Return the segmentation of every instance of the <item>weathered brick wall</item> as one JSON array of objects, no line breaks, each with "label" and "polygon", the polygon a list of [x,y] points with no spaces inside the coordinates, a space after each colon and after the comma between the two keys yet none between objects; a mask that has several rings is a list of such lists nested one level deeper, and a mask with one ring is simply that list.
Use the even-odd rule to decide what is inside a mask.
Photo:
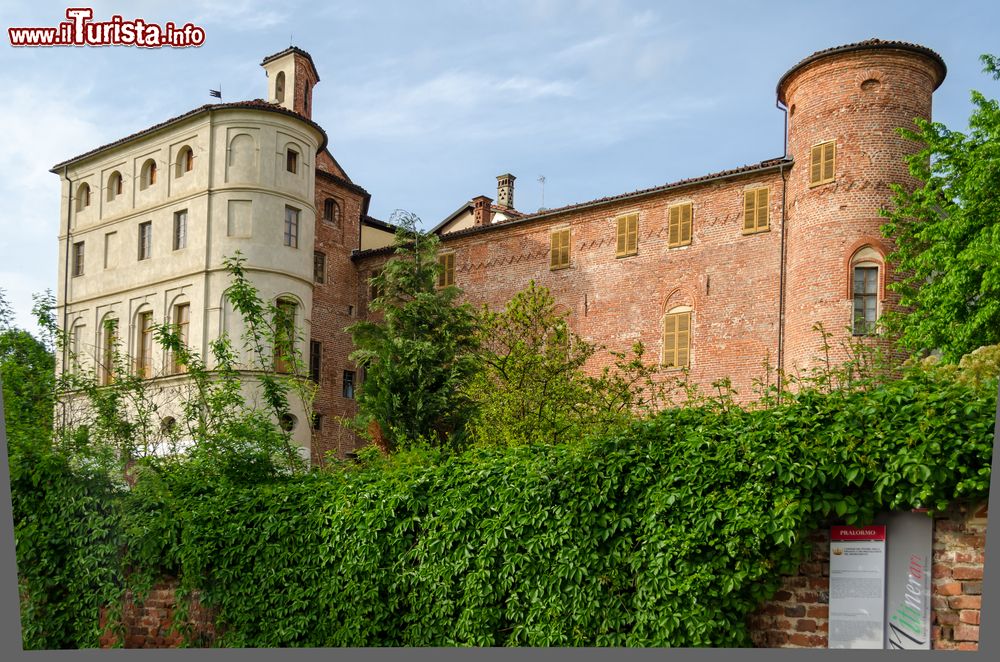
[{"label": "weathered brick wall", "polygon": [[[987,515],[986,506],[969,508],[957,507],[935,520],[933,538],[932,648],[938,649],[978,650],[978,643]],[[812,557],[800,566],[798,574],[785,578],[775,596],[750,618],[749,623],[754,644],[760,647],[793,647],[826,648],[828,639],[829,534],[827,529],[813,535]]]},{"label": "weathered brick wall", "polygon": [[[179,648],[185,641],[181,630],[189,630],[190,645],[204,647],[211,646],[215,638],[215,628],[212,612],[201,606],[197,594],[193,594],[186,620],[174,628],[174,616],[177,609],[176,580],[167,578],[153,588],[141,603],[135,601],[129,596],[123,603],[121,633],[104,632],[100,640],[100,646],[105,649],[117,646],[121,636],[121,648]],[[101,627],[106,626],[107,610],[102,610]]]}]

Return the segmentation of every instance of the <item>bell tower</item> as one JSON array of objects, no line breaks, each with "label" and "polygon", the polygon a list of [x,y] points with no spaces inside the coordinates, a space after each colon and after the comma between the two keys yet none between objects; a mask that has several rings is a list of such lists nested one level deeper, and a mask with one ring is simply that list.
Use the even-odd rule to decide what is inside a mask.
[{"label": "bell tower", "polygon": [[267,100],[311,119],[312,103],[312,89],[320,79],[310,54],[294,46],[290,47],[280,52],[264,58],[261,65],[265,69],[268,79],[268,89]]}]

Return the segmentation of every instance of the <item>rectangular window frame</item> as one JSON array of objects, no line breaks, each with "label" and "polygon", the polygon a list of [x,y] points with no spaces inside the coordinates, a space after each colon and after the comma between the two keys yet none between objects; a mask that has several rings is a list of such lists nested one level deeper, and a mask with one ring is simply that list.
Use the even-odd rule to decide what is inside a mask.
[{"label": "rectangular window frame", "polygon": [[315,284],[325,284],[326,260],[326,254],[320,251],[314,251],[313,278]]},{"label": "rectangular window frame", "polygon": [[636,212],[619,216],[616,220],[617,225],[616,234],[616,258],[622,258],[637,255],[638,249],[638,226],[639,214]]},{"label": "rectangular window frame", "polygon": [[322,342],[310,339],[309,370],[309,379],[318,385],[321,379],[322,357]]},{"label": "rectangular window frame", "polygon": [[137,322],[135,372],[138,377],[145,379],[152,378],[153,331],[153,314],[150,310],[138,313]]},{"label": "rectangular window frame", "polygon": [[292,248],[298,248],[298,235],[300,215],[300,210],[290,206],[285,206],[285,214],[283,240],[283,245]]},{"label": "rectangular window frame", "polygon": [[138,229],[138,261],[150,259],[152,251],[152,221],[147,221],[139,224]]},{"label": "rectangular window frame", "polygon": [[104,386],[113,384],[115,379],[115,354],[118,337],[118,319],[104,319],[103,328],[100,372],[99,379],[99,385]]},{"label": "rectangular window frame", "polygon": [[685,202],[672,205],[667,208],[668,228],[668,248],[676,248],[691,245],[693,233],[693,202]]},{"label": "rectangular window frame", "polygon": [[342,397],[353,400],[355,399],[356,376],[354,371],[348,370],[344,370],[342,380]]},{"label": "rectangular window frame", "polygon": [[770,230],[769,222],[770,218],[769,208],[770,202],[770,187],[758,187],[744,191],[744,221],[742,235],[750,235]]},{"label": "rectangular window frame", "polygon": [[174,251],[181,250],[187,247],[187,209],[174,212],[172,245]]},{"label": "rectangular window frame", "polygon": [[867,264],[863,264],[852,267],[852,336],[866,336],[875,333],[878,317],[878,301],[880,269],[877,265]]},{"label": "rectangular window frame", "polygon": [[438,261],[441,268],[438,273],[437,287],[441,288],[451,286],[455,284],[455,254],[453,253],[443,253],[438,256]]},{"label": "rectangular window frame", "polygon": [[690,367],[691,351],[691,330],[692,316],[691,311],[681,311],[679,312],[665,314],[663,321],[663,348],[661,360],[661,364],[664,368],[678,370]]},{"label": "rectangular window frame", "polygon": [[[187,348],[190,336],[190,303],[181,303],[174,306],[173,315],[173,322],[174,330],[177,335],[181,345]],[[179,358],[175,352],[171,357],[170,361],[172,374],[182,374],[187,372],[187,366],[179,362]]]},{"label": "rectangular window frame", "polygon": [[276,373],[285,374],[291,374],[295,366],[294,362],[296,337],[296,318],[298,306],[294,301],[283,299],[278,301],[275,307],[275,317],[274,321],[275,339],[273,353],[273,368]]},{"label": "rectangular window frame", "polygon": [[85,242],[81,241],[73,243],[72,252],[72,276],[75,277],[83,276],[85,272],[84,273]]},{"label": "rectangular window frame", "polygon": [[827,184],[836,180],[836,140],[830,140],[816,144],[811,148],[810,157],[809,184],[810,188]]},{"label": "rectangular window frame", "polygon": [[553,230],[550,235],[550,271],[565,269],[571,267],[571,228],[567,227]]},{"label": "rectangular window frame", "polygon": [[288,148],[286,152],[286,171],[292,174],[297,174],[299,157],[298,151]]}]

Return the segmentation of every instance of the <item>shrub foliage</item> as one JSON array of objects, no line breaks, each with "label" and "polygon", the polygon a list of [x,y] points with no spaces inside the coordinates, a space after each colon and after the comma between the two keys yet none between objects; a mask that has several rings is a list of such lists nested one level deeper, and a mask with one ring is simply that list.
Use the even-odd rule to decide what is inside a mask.
[{"label": "shrub foliage", "polygon": [[[866,523],[876,511],[916,507],[942,508],[956,500],[983,498],[988,489],[997,381],[962,381],[944,369],[921,367],[901,378],[863,391],[805,389],[779,406],[749,410],[713,405],[668,410],[628,428],[574,444],[476,448],[461,454],[414,450],[386,458],[369,452],[360,465],[343,465],[328,471],[278,476],[257,484],[202,480],[182,462],[149,470],[128,494],[91,482],[73,489],[100,490],[101,499],[59,499],[65,481],[81,481],[87,472],[36,458],[13,458],[12,473],[22,588],[36,606],[26,611],[25,644],[34,647],[94,645],[97,602],[121,589],[115,583],[129,568],[128,583],[141,588],[163,574],[178,576],[184,590],[200,589],[202,601],[215,607],[225,646],[518,645],[740,646],[750,644],[745,620],[806,555],[808,532],[828,522]],[[75,520],[70,527],[56,525],[59,517]]]}]

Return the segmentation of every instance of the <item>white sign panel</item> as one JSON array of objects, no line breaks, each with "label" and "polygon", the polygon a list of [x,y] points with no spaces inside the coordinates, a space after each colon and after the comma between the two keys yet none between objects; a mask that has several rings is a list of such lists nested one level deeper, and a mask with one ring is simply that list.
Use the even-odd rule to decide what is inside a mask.
[{"label": "white sign panel", "polygon": [[829,612],[829,648],[882,649],[884,638],[886,543],[885,525],[870,525],[863,527],[833,526],[831,531]]},{"label": "white sign panel", "polygon": [[885,649],[931,649],[930,625],[933,519],[922,512],[902,512],[888,515],[885,522],[891,535],[888,544]]}]

